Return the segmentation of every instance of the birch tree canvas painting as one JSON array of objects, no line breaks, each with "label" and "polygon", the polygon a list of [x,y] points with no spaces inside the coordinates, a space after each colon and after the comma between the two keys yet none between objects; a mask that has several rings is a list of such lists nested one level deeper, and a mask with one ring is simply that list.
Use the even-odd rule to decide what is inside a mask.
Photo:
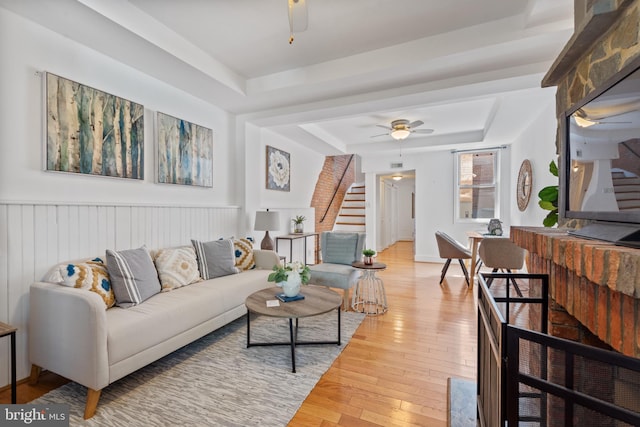
[{"label": "birch tree canvas painting", "polygon": [[205,127],[159,112],[157,116],[158,162],[158,183],[164,183],[212,187],[213,169],[212,159],[213,155],[213,131]]},{"label": "birch tree canvas painting", "polygon": [[144,106],[50,73],[46,73],[46,115],[47,119],[46,156],[46,170],[144,180]]}]

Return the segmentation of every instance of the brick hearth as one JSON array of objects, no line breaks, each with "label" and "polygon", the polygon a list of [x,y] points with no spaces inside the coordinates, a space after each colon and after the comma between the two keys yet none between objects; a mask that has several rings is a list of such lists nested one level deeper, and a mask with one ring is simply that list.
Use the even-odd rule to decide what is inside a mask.
[{"label": "brick hearth", "polygon": [[640,330],[638,323],[640,292],[640,250],[616,246],[607,242],[583,239],[568,235],[565,230],[531,227],[512,227],[510,233],[512,241],[528,250],[528,272],[549,274],[551,303],[549,332],[553,335],[597,345],[589,334],[585,334],[575,320],[563,315],[564,310],[600,339],[615,350],[632,357],[640,357]]}]

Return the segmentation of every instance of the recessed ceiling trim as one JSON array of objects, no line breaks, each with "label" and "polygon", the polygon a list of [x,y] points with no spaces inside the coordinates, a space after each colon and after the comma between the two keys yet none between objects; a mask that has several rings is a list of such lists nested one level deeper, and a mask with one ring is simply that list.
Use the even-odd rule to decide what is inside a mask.
[{"label": "recessed ceiling trim", "polygon": [[75,0],[132,33],[165,51],[240,94],[246,94],[246,83],[245,79],[170,29],[127,1],[121,0]]}]

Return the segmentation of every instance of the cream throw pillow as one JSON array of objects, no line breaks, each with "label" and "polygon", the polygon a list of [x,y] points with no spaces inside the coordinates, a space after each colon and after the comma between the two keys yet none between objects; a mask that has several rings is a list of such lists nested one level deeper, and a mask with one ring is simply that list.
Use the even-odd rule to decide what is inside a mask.
[{"label": "cream throw pillow", "polygon": [[155,254],[154,260],[162,288],[162,293],[185,286],[202,280],[199,273],[197,260],[195,250],[190,246],[181,246],[183,247],[170,248],[158,250]]}]

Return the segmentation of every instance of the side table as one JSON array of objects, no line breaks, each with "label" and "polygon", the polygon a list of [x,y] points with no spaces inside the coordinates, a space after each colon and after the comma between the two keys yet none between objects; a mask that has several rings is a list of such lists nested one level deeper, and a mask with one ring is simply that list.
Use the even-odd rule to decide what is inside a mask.
[{"label": "side table", "polygon": [[386,264],[378,262],[371,264],[366,264],[360,261],[352,262],[352,267],[356,268],[363,271],[361,278],[357,282],[354,293],[352,297],[352,308],[357,311],[367,314],[375,315],[385,313],[388,309],[386,294],[382,279],[376,276],[376,271],[382,271],[386,269]]},{"label": "side table", "polygon": [[10,335],[11,353],[11,392],[12,398],[11,403],[16,404],[17,397],[16,368],[16,334],[17,328],[7,324],[0,322],[0,337]]},{"label": "side table", "polygon": [[[289,242],[290,255],[289,256],[289,262],[293,262],[293,241],[299,239],[303,238],[303,252],[304,250],[303,256],[304,264],[307,265],[307,238],[315,235],[316,245],[319,238],[319,233],[313,232],[308,233],[304,233],[283,235],[275,237],[275,243],[276,247],[275,251],[278,252],[279,248],[279,240],[288,240]],[[314,261],[315,264],[318,264],[317,250]]]}]

